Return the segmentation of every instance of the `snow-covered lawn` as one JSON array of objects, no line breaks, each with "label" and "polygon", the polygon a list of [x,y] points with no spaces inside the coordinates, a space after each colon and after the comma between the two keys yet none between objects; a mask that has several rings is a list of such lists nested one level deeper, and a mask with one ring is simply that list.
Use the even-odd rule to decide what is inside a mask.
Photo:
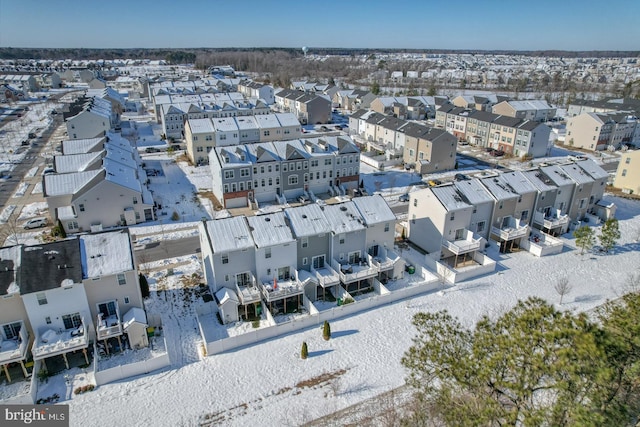
[{"label": "snow-covered lawn", "polygon": [[[136,420],[136,424],[189,425],[298,425],[401,386],[406,373],[400,363],[403,352],[410,346],[414,332],[410,325],[412,316],[419,311],[448,310],[466,326],[471,326],[483,315],[496,316],[509,309],[519,299],[536,295],[556,304],[560,299],[553,286],[560,278],[567,277],[574,288],[565,298],[561,309],[579,311],[589,310],[609,299],[618,297],[626,291],[626,281],[630,273],[640,273],[640,206],[637,202],[606,196],[617,204],[622,236],[614,251],[608,256],[590,253],[581,256],[569,234],[561,237],[567,248],[560,254],[539,258],[525,252],[498,254],[496,244],[488,248],[488,255],[498,262],[497,272],[492,274],[331,322],[332,339],[324,342],[320,329],[315,327],[199,360],[200,339],[195,326],[195,308],[199,303],[194,290],[180,291],[180,281],[199,271],[199,262],[195,256],[158,264],[150,282],[154,295],[147,304],[148,313],[161,315],[173,369],[98,387],[95,391],[75,396],[69,402],[74,424],[91,424],[98,420],[103,424],[115,424],[124,419]],[[413,262],[420,261],[420,254],[406,249],[401,255]],[[299,356],[302,340],[309,345],[309,359],[301,360]],[[189,261],[175,268],[173,276],[167,276],[167,267]]]},{"label": "snow-covered lawn", "polygon": [[37,202],[22,206],[18,220],[25,220],[40,216],[46,216],[48,211],[48,206],[46,202]]}]

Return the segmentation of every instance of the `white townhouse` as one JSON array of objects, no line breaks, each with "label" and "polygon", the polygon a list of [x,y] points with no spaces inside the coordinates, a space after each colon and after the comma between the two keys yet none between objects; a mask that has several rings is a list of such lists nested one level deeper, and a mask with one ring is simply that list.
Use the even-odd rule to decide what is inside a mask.
[{"label": "white townhouse", "polygon": [[275,102],[274,89],[272,86],[263,84],[249,80],[241,80],[237,86],[238,91],[244,95],[249,98],[255,98],[264,100],[268,104],[272,104]]},{"label": "white townhouse", "polygon": [[114,120],[111,109],[111,104],[107,101],[103,99],[94,97],[89,102],[84,105],[82,109],[75,114],[69,117],[65,117],[67,131],[70,139],[81,139],[92,138],[105,135],[111,129],[115,126]]},{"label": "white townhouse", "polygon": [[474,206],[469,226],[469,230],[486,240],[489,240],[494,206],[494,199],[488,191],[480,182],[478,179],[471,179],[469,180],[458,180],[453,183],[464,201],[469,204]]},{"label": "white townhouse", "polygon": [[381,195],[372,195],[374,196],[358,197],[353,199],[353,202],[361,216],[366,227],[365,236],[365,252],[372,257],[371,260],[373,264],[378,270],[378,279],[385,284],[389,279],[396,279],[403,276],[404,263],[401,259],[393,250],[395,238],[395,227],[396,217]]},{"label": "white townhouse", "polygon": [[556,208],[556,200],[562,191],[541,170],[537,169],[522,172],[535,188],[537,192],[536,201],[532,219],[532,227],[543,231],[554,236],[563,234],[568,230],[569,219],[568,215],[560,209]]},{"label": "white townhouse", "polygon": [[373,286],[373,279],[378,275],[378,269],[373,263],[372,256],[366,253],[366,229],[365,222],[353,201],[332,205],[324,206],[324,214],[331,226],[332,232],[330,245],[332,257],[331,262],[331,267],[338,272],[344,288],[352,295],[371,290]]},{"label": "white townhouse", "polygon": [[299,310],[302,306],[302,297],[304,289],[304,285],[298,274],[297,265],[297,248],[296,241],[287,223],[283,211],[271,214],[247,217],[247,221],[252,234],[255,245],[255,264],[257,281],[264,302],[272,313],[287,313]]},{"label": "white townhouse", "polygon": [[[218,299],[219,304],[223,303],[223,299],[234,294],[240,314],[246,319],[254,318],[260,314],[261,306],[261,293],[256,280],[256,257],[255,244],[245,217],[240,216],[215,220],[203,221],[199,226],[200,243],[202,255],[203,270],[207,284]],[[239,311],[227,310],[229,316],[224,318],[223,322],[239,320]]]}]

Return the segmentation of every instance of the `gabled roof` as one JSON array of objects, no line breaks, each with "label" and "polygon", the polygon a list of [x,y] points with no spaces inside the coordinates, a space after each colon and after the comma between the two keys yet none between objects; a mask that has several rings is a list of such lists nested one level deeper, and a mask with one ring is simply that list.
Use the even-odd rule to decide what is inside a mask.
[{"label": "gabled roof", "polygon": [[295,240],[285,220],[285,216],[283,212],[278,212],[270,214],[248,217],[247,219],[256,247],[260,248],[294,242]]},{"label": "gabled roof", "polygon": [[592,159],[587,159],[580,161],[576,162],[576,164],[590,175],[594,179],[607,179],[610,175]]},{"label": "gabled roof", "polygon": [[453,211],[462,209],[470,207],[471,205],[465,201],[462,195],[454,185],[446,185],[442,186],[434,187],[427,189],[433,193],[447,211]]},{"label": "gabled roof", "polygon": [[333,205],[328,205],[324,207],[324,214],[331,226],[333,233],[337,234],[360,231],[365,229],[364,220],[353,202],[351,201]]},{"label": "gabled roof", "polygon": [[100,137],[84,139],[70,140],[66,140],[62,142],[62,150],[65,155],[74,154],[86,153],[102,149],[103,146],[106,141],[106,137]]},{"label": "gabled roof", "polygon": [[291,229],[297,238],[319,235],[319,234],[328,233],[332,231],[331,225],[325,216],[322,207],[314,203],[311,203],[303,206],[285,209],[285,213],[290,222]]},{"label": "gabled roof", "polygon": [[0,296],[10,294],[17,293],[21,290],[18,285],[17,278],[20,270],[22,249],[22,246],[13,246],[11,247],[0,248]]},{"label": "gabled roof", "polygon": [[352,140],[344,137],[337,137],[338,154],[360,153],[357,147],[353,142]]},{"label": "gabled roof", "polygon": [[523,171],[523,173],[527,179],[531,182],[533,186],[537,188],[537,190],[541,192],[545,192],[552,191],[557,189],[556,185],[542,172],[539,170],[531,170],[529,171]]},{"label": "gabled roof", "polygon": [[104,173],[103,169],[83,172],[60,174],[50,174],[44,176],[44,193],[45,197],[76,194],[90,182],[99,175]]},{"label": "gabled roof", "polygon": [[470,204],[476,205],[488,202],[493,203],[494,199],[485,187],[480,182],[478,179],[467,180],[455,181],[454,184],[458,191],[463,195],[465,200]]},{"label": "gabled roof", "polygon": [[221,306],[229,301],[238,305],[240,304],[238,297],[234,291],[225,287],[220,288],[215,294],[216,298]]},{"label": "gabled roof", "polygon": [[306,158],[306,154],[302,152],[299,148],[290,143],[289,143],[287,144],[286,145],[286,151],[285,156],[286,160],[301,160]]},{"label": "gabled roof", "polygon": [[147,326],[147,319],[145,311],[141,308],[137,307],[133,307],[123,315],[122,321],[123,325],[123,329],[126,330],[134,323],[139,323]]},{"label": "gabled roof", "polygon": [[561,169],[556,165],[552,165],[550,166],[545,166],[540,168],[541,172],[548,178],[557,186],[570,185],[574,185],[575,183],[569,176],[566,172]]},{"label": "gabled roof", "polygon": [[212,249],[214,254],[223,253],[227,253],[244,249],[252,249],[255,245],[245,217],[243,216],[239,216],[206,221],[207,231],[211,241]]},{"label": "gabled roof", "polygon": [[368,226],[381,223],[391,222],[395,222],[396,217],[382,196],[378,195],[371,195],[373,196],[358,197],[353,199],[353,202],[364,220],[366,225]]},{"label": "gabled roof", "polygon": [[496,200],[506,200],[520,197],[520,194],[514,190],[504,178],[501,173],[501,175],[481,179],[482,184],[489,190]]},{"label": "gabled roof", "polygon": [[587,184],[593,182],[593,179],[589,176],[585,170],[574,163],[569,164],[559,165],[557,166],[574,181],[579,184]]},{"label": "gabled roof", "polygon": [[81,172],[86,170],[93,165],[101,165],[101,159],[106,154],[105,151],[100,151],[96,152],[92,152],[80,154],[54,156],[54,165],[56,173],[68,173]]},{"label": "gabled roof", "polygon": [[536,188],[529,181],[524,175],[521,171],[503,172],[502,176],[504,179],[514,191],[521,195],[531,193],[536,191]]},{"label": "gabled roof", "polygon": [[87,234],[79,236],[80,244],[80,253],[81,257],[83,278],[94,278],[126,272],[134,270],[134,263],[131,248],[130,238],[127,228],[123,230],[93,234]]}]

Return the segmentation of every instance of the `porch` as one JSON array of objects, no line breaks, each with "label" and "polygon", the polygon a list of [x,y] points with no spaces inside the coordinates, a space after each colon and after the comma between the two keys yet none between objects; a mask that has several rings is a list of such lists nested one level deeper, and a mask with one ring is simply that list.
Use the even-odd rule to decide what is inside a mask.
[{"label": "porch", "polygon": [[454,241],[443,239],[442,243],[442,247],[456,256],[479,250],[481,246],[482,238],[471,231],[466,229],[457,230]]},{"label": "porch", "polygon": [[245,272],[235,275],[235,285],[240,305],[238,307],[238,311],[239,317],[245,320],[251,320],[260,317],[261,304],[260,291],[256,284],[256,280],[252,273],[248,272]]},{"label": "porch", "polygon": [[557,235],[561,234],[568,229],[569,220],[569,216],[565,214],[562,214],[560,210],[550,210],[543,212],[535,212],[533,219],[533,224],[546,233],[553,235]]},{"label": "porch", "polygon": [[261,288],[262,296],[272,314],[287,313],[298,311],[302,306],[304,287],[298,278],[298,274],[297,270],[293,270],[294,274],[281,280],[274,278],[272,280],[266,278],[262,281]]},{"label": "porch", "polygon": [[87,350],[89,341],[88,332],[89,332],[83,318],[81,324],[77,327],[69,329],[56,331],[50,328],[43,328],[37,331],[31,352],[32,352],[34,360],[41,360],[44,367],[47,369],[45,359],[51,358],[55,356],[62,356],[66,366],[69,370],[69,362],[67,358],[67,354],[81,350],[84,355],[85,361],[88,365],[89,361]]},{"label": "porch", "polygon": [[372,256],[367,254],[365,258],[355,258],[351,259],[346,263],[340,263],[338,260],[332,259],[332,268],[338,272],[341,281],[345,286],[355,282],[360,282],[375,277],[378,273],[378,268],[373,263]]},{"label": "porch", "polygon": [[109,302],[98,304],[98,312],[96,324],[96,332],[97,340],[102,342],[106,352],[108,355],[112,345],[109,345],[109,340],[113,338],[118,341],[118,348],[122,349],[123,346],[121,338],[123,332],[123,328],[120,315],[119,306],[117,301],[109,301]]},{"label": "porch", "polygon": [[491,231],[492,237],[500,243],[500,252],[505,253],[511,252],[519,248],[520,239],[528,237],[530,227],[523,222],[512,217],[505,217],[500,228],[496,227],[492,227]]},{"label": "porch", "polygon": [[[28,331],[23,326],[21,321],[21,326],[17,335],[13,336],[9,339],[3,338],[0,342],[0,364],[8,382],[11,383],[13,378],[21,372],[26,379],[29,375],[26,365],[26,361],[28,357],[29,337]],[[21,368],[19,371],[17,365]]]}]

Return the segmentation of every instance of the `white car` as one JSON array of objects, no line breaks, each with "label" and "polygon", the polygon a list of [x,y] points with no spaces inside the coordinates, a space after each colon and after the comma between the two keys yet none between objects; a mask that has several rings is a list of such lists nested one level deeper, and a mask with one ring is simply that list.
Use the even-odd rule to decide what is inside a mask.
[{"label": "white car", "polygon": [[47,224],[47,220],[48,219],[40,217],[42,218],[35,218],[28,221],[24,224],[24,229],[31,229],[45,227]]}]

